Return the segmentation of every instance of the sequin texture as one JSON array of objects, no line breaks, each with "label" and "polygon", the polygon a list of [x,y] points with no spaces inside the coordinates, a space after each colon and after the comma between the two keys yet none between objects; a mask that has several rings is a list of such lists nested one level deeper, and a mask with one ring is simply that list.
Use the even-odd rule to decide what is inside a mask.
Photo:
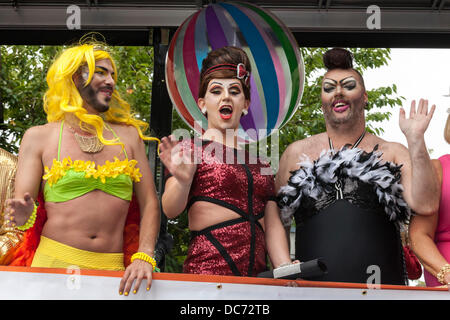
[{"label": "sequin texture", "polygon": [[[207,239],[205,235],[200,235],[193,238],[189,246],[188,254],[183,267],[183,272],[187,273],[219,275],[234,275],[228,264],[214,245]],[[214,237],[219,241],[234,261],[241,275],[245,276],[248,275],[250,244],[250,224],[247,222],[237,224],[217,229],[211,232]],[[252,271],[252,275],[256,275],[266,269],[266,261],[265,259],[266,253],[264,233],[259,227],[256,227],[255,256],[255,262]]]},{"label": "sequin texture", "polygon": [[274,184],[273,175],[262,174],[262,169],[267,169],[268,165],[253,157],[247,152],[227,147],[219,143],[208,141],[201,146],[195,146],[191,140],[191,145],[201,157],[201,161],[198,165],[190,190],[188,208],[196,201],[208,201],[228,208],[238,213],[242,217],[229,222],[224,222],[197,233],[193,232],[187,258],[184,265],[184,272],[189,273],[254,276],[258,273],[264,271],[266,267],[265,257],[266,253],[264,233],[257,221],[263,217],[266,203],[274,197]]}]

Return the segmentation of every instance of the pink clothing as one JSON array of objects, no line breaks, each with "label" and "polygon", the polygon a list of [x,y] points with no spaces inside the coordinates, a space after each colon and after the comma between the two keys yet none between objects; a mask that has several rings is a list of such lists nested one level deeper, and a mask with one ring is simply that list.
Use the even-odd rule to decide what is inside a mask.
[{"label": "pink clothing", "polygon": [[[450,263],[450,155],[445,155],[439,158],[442,168],[442,186],[438,221],[435,233],[435,238],[434,240],[438,249],[445,259]],[[434,276],[425,270],[424,275],[427,286],[439,286],[441,285]]]}]

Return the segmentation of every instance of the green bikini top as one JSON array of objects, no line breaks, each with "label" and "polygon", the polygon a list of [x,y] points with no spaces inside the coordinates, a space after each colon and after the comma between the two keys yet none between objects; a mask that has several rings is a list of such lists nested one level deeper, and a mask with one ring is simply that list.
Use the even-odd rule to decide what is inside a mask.
[{"label": "green bikini top", "polygon": [[[132,197],[133,187],[133,182],[139,182],[142,175],[136,167],[137,161],[133,159],[129,161],[125,150],[124,151],[126,159],[122,161],[114,156],[114,162],[106,161],[104,165],[96,166],[95,162],[91,161],[78,160],[72,161],[70,157],[65,157],[61,163],[60,159],[61,141],[64,121],[62,121],[59,135],[58,152],[58,158],[53,160],[52,168],[45,167],[45,174],[42,178],[47,181],[44,187],[44,197],[45,201],[54,202],[64,202],[81,196],[94,190],[101,190],[107,193],[122,199],[130,201]],[[116,138],[118,138],[112,129],[108,126]]]}]

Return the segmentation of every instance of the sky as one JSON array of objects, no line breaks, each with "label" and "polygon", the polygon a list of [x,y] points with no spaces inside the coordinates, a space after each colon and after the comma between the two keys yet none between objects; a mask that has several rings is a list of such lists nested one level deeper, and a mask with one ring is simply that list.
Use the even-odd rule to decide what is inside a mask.
[{"label": "sky", "polygon": [[[450,49],[391,49],[391,59],[388,65],[380,68],[364,72],[364,81],[368,90],[381,86],[397,84],[397,93],[405,98],[403,105],[408,117],[412,99],[417,101],[421,98],[429,99],[429,107],[435,103],[436,107],[433,117],[425,134],[425,141],[428,149],[432,149],[430,157],[435,159],[450,152],[450,146],[443,138],[444,129],[448,114],[446,110],[450,108],[450,98],[443,95],[450,95]],[[407,147],[406,139],[398,126],[399,114],[399,107],[394,108],[385,108],[392,112],[391,120],[383,122],[380,126],[386,131],[381,136],[384,140],[399,142]],[[411,281],[409,285],[417,285],[418,281]],[[423,274],[419,281],[424,281]]]},{"label": "sky", "polygon": [[[412,100],[429,99],[429,107],[435,103],[436,107],[433,117],[425,134],[425,141],[428,149],[432,149],[430,157],[434,159],[450,152],[450,145],[444,140],[443,135],[446,120],[448,115],[447,110],[450,106],[450,98],[443,95],[450,95],[450,49],[391,49],[391,59],[388,65],[381,68],[367,71],[363,74],[367,90],[382,86],[397,84],[397,93],[405,98],[403,105],[408,117]],[[392,113],[391,120],[383,122],[380,126],[386,131],[380,137],[386,140],[398,142],[407,146],[406,140],[398,125],[400,107],[392,108],[385,108]]]}]

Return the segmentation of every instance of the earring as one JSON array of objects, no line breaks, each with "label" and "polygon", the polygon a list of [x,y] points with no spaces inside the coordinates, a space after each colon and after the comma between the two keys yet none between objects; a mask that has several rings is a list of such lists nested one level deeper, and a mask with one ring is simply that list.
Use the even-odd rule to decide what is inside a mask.
[{"label": "earring", "polygon": [[206,107],[203,107],[201,110],[202,114],[206,115],[207,111]]},{"label": "earring", "polygon": [[247,109],[243,109],[242,113],[245,117],[248,113],[248,110]]}]

